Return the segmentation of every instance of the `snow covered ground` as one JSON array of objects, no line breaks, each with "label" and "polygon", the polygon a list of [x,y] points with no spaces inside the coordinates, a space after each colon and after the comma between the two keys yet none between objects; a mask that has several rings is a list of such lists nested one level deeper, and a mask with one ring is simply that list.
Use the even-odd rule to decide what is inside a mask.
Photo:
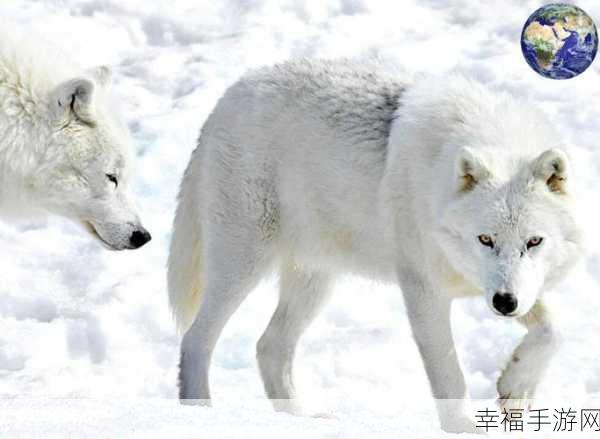
[{"label": "snow covered ground", "polygon": [[[59,219],[17,226],[0,223],[0,437],[139,437],[362,438],[366,437],[445,438],[438,429],[426,379],[407,322],[399,289],[354,278],[342,279],[330,304],[304,337],[296,365],[297,386],[308,409],[335,415],[334,419],[297,418],[272,412],[264,398],[253,349],[274,308],[276,297],[273,281],[260,285],[231,320],[215,353],[212,372],[213,409],[181,407],[176,400],[178,341],[166,304],[165,265],[176,190],[201,125],[224,89],[248,68],[296,57],[378,57],[414,72],[444,72],[459,66],[488,84],[539,100],[571,143],[577,177],[585,194],[589,252],[587,258],[565,283],[549,295],[564,341],[539,392],[567,406],[583,397],[600,398],[600,345],[600,266],[597,189],[600,178],[600,60],[580,77],[567,81],[543,80],[529,68],[521,56],[519,42],[521,26],[540,1],[416,0],[306,0],[154,0],[13,0],[0,3],[0,15],[27,27],[73,55],[82,65],[111,64],[115,70],[115,90],[136,142],[138,159],[135,187],[145,223],[155,239],[140,251],[120,253],[106,252],[74,226]],[[458,302],[452,319],[459,352],[472,397],[495,399],[495,380],[523,331],[515,324],[495,319],[480,300]],[[581,0],[576,3],[600,22],[600,2]]]}]

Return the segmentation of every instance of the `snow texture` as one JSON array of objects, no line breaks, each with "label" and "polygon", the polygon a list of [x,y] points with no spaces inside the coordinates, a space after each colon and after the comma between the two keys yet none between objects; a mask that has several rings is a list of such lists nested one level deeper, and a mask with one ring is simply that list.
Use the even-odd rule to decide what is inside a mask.
[{"label": "snow texture", "polygon": [[[567,281],[547,295],[562,333],[562,345],[540,387],[540,394],[564,403],[600,396],[600,349],[596,338],[600,330],[600,230],[596,226],[599,211],[595,190],[600,180],[600,156],[597,151],[600,128],[600,63],[596,61],[582,76],[566,81],[543,80],[524,62],[519,43],[521,26],[542,1],[411,0],[333,0],[329,1],[273,0],[190,1],[186,0],[13,0],[0,3],[0,16],[26,27],[70,54],[83,65],[110,64],[115,70],[114,89],[138,148],[135,190],[144,223],[153,235],[153,242],[138,251],[119,253],[105,251],[75,226],[56,217],[34,224],[0,224],[0,437],[63,437],[360,438],[368,437],[441,438],[424,371],[410,332],[399,289],[356,278],[341,279],[331,302],[304,337],[296,361],[297,386],[305,407],[312,412],[333,414],[333,419],[298,418],[272,412],[264,396],[255,360],[255,345],[276,304],[275,282],[263,282],[230,320],[214,355],[211,381],[215,408],[179,407],[176,386],[179,341],[167,305],[165,266],[176,191],[201,125],[223,91],[247,69],[300,56],[378,58],[413,72],[443,73],[458,67],[494,87],[528,96],[540,102],[567,139],[585,206],[588,255]],[[524,331],[516,324],[495,318],[480,298],[457,302],[453,317],[455,338],[472,397],[495,399],[495,380]],[[581,0],[576,3],[598,21],[600,17],[600,2]]]}]

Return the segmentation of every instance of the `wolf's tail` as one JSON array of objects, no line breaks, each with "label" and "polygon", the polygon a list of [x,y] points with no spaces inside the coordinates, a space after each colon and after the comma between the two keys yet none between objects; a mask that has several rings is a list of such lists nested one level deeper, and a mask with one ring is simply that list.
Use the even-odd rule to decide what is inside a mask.
[{"label": "wolf's tail", "polygon": [[178,204],[175,216],[168,260],[168,272],[167,279],[169,295],[169,304],[177,326],[181,334],[185,333],[193,322],[201,305],[203,285],[202,280],[202,242],[199,195],[199,185],[197,156],[198,150],[195,150],[183,178],[178,198]]}]

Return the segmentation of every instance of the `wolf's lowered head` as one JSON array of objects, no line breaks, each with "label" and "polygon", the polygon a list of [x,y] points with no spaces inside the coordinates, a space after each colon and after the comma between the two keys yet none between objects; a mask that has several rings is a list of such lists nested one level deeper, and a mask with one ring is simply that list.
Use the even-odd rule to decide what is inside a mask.
[{"label": "wolf's lowered head", "polygon": [[107,248],[112,250],[137,249],[152,239],[149,232],[142,226],[135,206],[129,193],[132,162],[132,151],[129,134],[111,111],[108,96],[111,80],[111,73],[108,67],[98,67],[85,76],[68,80],[55,87],[48,96],[48,135],[45,140],[43,159],[33,180],[33,188],[37,202],[50,212],[70,218],[79,223]]}]

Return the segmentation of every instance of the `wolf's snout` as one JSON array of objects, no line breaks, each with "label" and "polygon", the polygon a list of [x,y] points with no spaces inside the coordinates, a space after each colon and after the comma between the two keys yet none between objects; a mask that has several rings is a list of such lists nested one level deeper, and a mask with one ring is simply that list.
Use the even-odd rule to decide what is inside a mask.
[{"label": "wolf's snout", "polygon": [[518,302],[517,298],[514,294],[501,292],[497,292],[493,297],[492,303],[495,310],[496,310],[501,314],[505,316],[511,314],[516,310],[518,306]]},{"label": "wolf's snout", "polygon": [[143,228],[138,229],[140,230],[136,230],[131,234],[130,241],[132,248],[136,249],[141,247],[145,244],[151,240],[151,236],[149,232]]}]

